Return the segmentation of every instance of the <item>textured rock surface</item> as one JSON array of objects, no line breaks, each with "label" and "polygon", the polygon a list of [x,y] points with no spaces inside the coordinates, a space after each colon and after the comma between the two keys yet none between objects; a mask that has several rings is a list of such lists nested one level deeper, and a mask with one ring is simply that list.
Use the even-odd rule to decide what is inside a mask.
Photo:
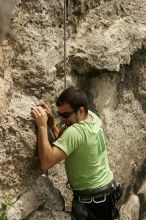
[{"label": "textured rock surface", "polygon": [[6,1],[0,0],[0,21],[1,19],[0,26],[0,40],[2,40],[9,31],[9,27],[10,21],[12,14],[12,13],[14,6],[14,2],[15,4],[14,0],[4,0]]},{"label": "textured rock surface", "polygon": [[145,208],[146,202],[146,183],[145,180],[138,192],[138,196],[141,204],[140,208],[139,217],[140,219],[144,219],[145,220],[146,218],[146,212]]},{"label": "textured rock surface", "polygon": [[128,220],[138,220],[139,218],[139,211],[140,205],[138,197],[136,195],[132,195],[126,205],[123,205],[121,208],[121,218],[119,219],[123,220],[127,219]]},{"label": "textured rock surface", "polygon": [[26,218],[28,215],[41,206],[43,207],[44,205],[44,210],[50,210],[47,213],[48,217],[52,217],[49,219],[59,219],[59,215],[62,219],[66,219],[70,220],[71,219],[69,215],[70,214],[63,213],[64,207],[64,201],[59,190],[56,189],[46,176],[40,176],[29,190],[25,192],[20,196],[19,200],[15,202],[11,208],[9,210],[7,215],[9,220],[18,220]]},{"label": "textured rock surface", "polygon": [[[107,134],[107,140],[109,147],[109,159],[116,178],[122,183],[125,189],[121,203],[125,208],[121,210],[121,216],[128,216],[128,207],[130,207],[130,217],[126,217],[127,219],[138,218],[139,207],[134,211],[134,203],[129,206],[130,196],[132,194],[138,195],[139,190],[145,181],[146,171],[145,149],[146,143],[146,0],[94,1],[81,0],[77,1],[73,0],[68,2],[67,51],[68,61],[67,84],[73,84],[78,86],[85,91],[89,98],[91,108],[102,117],[104,126]],[[18,192],[27,192],[33,185],[35,181],[42,172],[39,167],[36,149],[37,144],[36,129],[31,113],[31,108],[35,103],[36,99],[43,98],[52,104],[55,110],[54,100],[63,88],[64,81],[63,74],[63,0],[57,1],[49,1],[43,0],[33,1],[16,0],[14,6],[11,1],[11,7],[5,7],[9,1],[5,1],[5,6],[0,7],[2,9],[6,8],[7,13],[1,13],[6,11],[0,9],[0,15],[6,23],[0,26],[1,33],[0,40],[0,128],[0,164],[2,168],[0,172],[0,193],[3,196],[13,196]],[[65,188],[66,177],[64,171],[63,162],[47,172],[49,177],[65,196],[67,206],[66,210],[70,209],[71,192]],[[33,213],[35,215],[28,218],[33,219],[45,220],[47,215],[52,219],[49,211],[44,212],[39,210]],[[43,202],[43,192],[42,198],[34,208],[27,207],[25,211],[25,216],[39,207]],[[141,220],[144,218],[144,201],[139,199]],[[11,17],[11,26],[8,25]],[[23,198],[27,200],[26,193]],[[139,201],[136,196],[134,201]],[[0,0],[0,5],[4,2]]]},{"label": "textured rock surface", "polygon": [[107,2],[94,9],[90,10],[86,17],[82,20],[77,28],[77,33],[75,39],[71,44],[72,49],[71,50],[72,55],[70,58],[72,64],[73,62],[73,69],[76,73],[80,74],[97,73],[104,70],[115,71],[119,71],[121,65],[130,63],[131,57],[136,51],[144,46],[145,47],[146,30],[145,23],[145,13],[146,3],[144,0],[140,2],[138,1],[115,1]]}]

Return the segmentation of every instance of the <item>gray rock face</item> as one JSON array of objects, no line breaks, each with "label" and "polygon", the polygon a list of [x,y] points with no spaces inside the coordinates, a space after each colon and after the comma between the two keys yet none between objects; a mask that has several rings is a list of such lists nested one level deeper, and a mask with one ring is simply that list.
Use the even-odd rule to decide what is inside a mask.
[{"label": "gray rock face", "polygon": [[146,185],[145,180],[138,192],[138,194],[139,200],[141,204],[139,214],[139,218],[144,219],[145,220],[146,218],[146,212],[145,208],[146,200]]},{"label": "gray rock face", "polygon": [[[90,108],[101,116],[107,136],[107,141],[109,148],[109,161],[117,180],[121,182],[124,187],[124,194],[120,205],[122,218],[135,220],[139,218],[140,209],[140,219],[144,218],[144,202],[139,195],[140,189],[145,181],[145,170],[146,166],[145,159],[146,131],[146,4],[145,0],[96,1],[78,0],[68,1],[67,11],[67,86],[72,84],[82,88],[89,98]],[[21,194],[15,204],[25,203],[29,197],[31,201],[23,213],[16,204],[14,212],[18,213],[16,218],[21,219],[29,215],[29,219],[50,219],[58,219],[62,215],[62,219],[71,218],[55,206],[52,215],[49,210],[52,204],[52,200],[45,210],[33,212],[44,204],[44,191],[48,189],[45,182],[43,186],[43,191],[39,190],[40,200],[35,197],[34,188],[42,171],[39,167],[37,155],[37,131],[31,113],[31,108],[39,98],[43,98],[55,108],[54,101],[57,95],[63,90],[64,84],[63,61],[63,0],[57,1],[47,1],[43,0],[33,1],[16,0],[14,5],[9,1],[5,1],[5,6],[0,7],[0,17],[4,18],[4,23],[0,27],[1,32],[0,41],[0,135],[0,163],[1,167],[0,176],[0,193],[3,197],[8,196],[13,197],[16,193]],[[65,187],[66,178],[62,162],[48,172],[49,177],[62,192],[66,201],[66,210],[70,209],[71,193]],[[54,199],[59,198],[53,193]],[[7,8],[8,3],[11,3]]]},{"label": "gray rock face", "polygon": [[139,218],[139,211],[140,205],[138,197],[136,195],[132,195],[126,205],[123,205],[121,208],[121,218],[119,219],[124,220],[126,219],[131,220],[138,220]]},{"label": "gray rock face", "polygon": [[5,0],[7,1],[0,0],[0,21],[1,19],[0,28],[0,40],[1,40],[5,37],[9,30],[10,19],[11,19],[13,9],[14,5],[14,0]]},{"label": "gray rock face", "polygon": [[[74,42],[71,42],[71,54],[70,61],[73,66],[73,71],[79,74],[90,74],[97,73],[104,70],[113,71],[119,72],[121,65],[130,63],[131,57],[136,51],[144,46],[145,47],[146,30],[145,23],[145,11],[146,5],[145,1],[140,2],[138,1],[112,1],[100,5],[100,6],[90,10],[86,17],[80,22],[77,28],[77,33]],[[139,13],[142,15],[139,17]]]},{"label": "gray rock face", "polygon": [[[68,214],[64,212],[63,214],[64,206],[64,201],[59,190],[55,189],[53,185],[46,176],[40,176],[29,190],[24,193],[20,196],[19,200],[15,202],[9,210],[7,216],[9,220],[20,220],[26,218],[26,217],[40,206],[44,206],[44,210],[47,210],[47,215],[51,217],[50,219],[59,219],[59,216],[63,217],[61,218],[70,220],[71,219],[69,214]],[[30,219],[33,219],[33,216],[31,216]]]}]

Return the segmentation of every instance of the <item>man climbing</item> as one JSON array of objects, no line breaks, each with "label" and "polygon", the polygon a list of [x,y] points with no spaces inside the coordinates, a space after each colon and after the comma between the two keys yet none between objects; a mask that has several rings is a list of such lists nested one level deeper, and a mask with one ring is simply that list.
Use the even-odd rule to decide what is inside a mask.
[{"label": "man climbing", "polygon": [[[65,159],[65,167],[69,183],[73,191],[72,211],[73,219],[82,220],[119,220],[119,214],[115,204],[118,196],[116,192],[117,186],[113,178],[113,174],[108,164],[107,149],[101,123],[100,118],[88,109],[88,102],[84,93],[75,87],[69,87],[63,91],[57,99],[56,103],[58,108],[58,114],[60,117],[62,125],[65,125],[63,129],[56,128],[55,119],[50,107],[47,106],[43,100],[38,101],[37,106],[32,109],[32,113],[35,119],[38,129],[38,152],[42,169],[46,170]],[[48,126],[52,131],[56,139],[51,147],[51,145],[48,139]]]}]

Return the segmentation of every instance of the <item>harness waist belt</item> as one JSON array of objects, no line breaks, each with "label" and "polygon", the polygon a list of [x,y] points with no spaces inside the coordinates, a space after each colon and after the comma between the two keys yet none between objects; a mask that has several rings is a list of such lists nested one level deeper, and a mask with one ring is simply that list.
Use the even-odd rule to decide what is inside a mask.
[{"label": "harness waist belt", "polygon": [[80,190],[82,191],[78,190],[73,190],[74,197],[75,196],[94,196],[96,195],[98,197],[105,195],[110,195],[112,193],[113,189],[113,185],[115,182],[115,180],[112,180],[111,182],[106,185],[102,187],[93,189],[85,190]]}]

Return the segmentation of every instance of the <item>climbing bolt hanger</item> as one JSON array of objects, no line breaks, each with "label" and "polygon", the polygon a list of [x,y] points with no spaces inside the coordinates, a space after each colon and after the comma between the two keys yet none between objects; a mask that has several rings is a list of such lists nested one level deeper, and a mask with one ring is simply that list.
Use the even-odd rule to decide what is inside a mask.
[{"label": "climbing bolt hanger", "polygon": [[66,83],[67,85],[66,80],[66,70],[67,64],[66,66],[67,62],[66,49],[66,25],[67,21],[66,23],[67,19],[67,12],[68,0],[64,0],[64,88],[66,88]]}]

